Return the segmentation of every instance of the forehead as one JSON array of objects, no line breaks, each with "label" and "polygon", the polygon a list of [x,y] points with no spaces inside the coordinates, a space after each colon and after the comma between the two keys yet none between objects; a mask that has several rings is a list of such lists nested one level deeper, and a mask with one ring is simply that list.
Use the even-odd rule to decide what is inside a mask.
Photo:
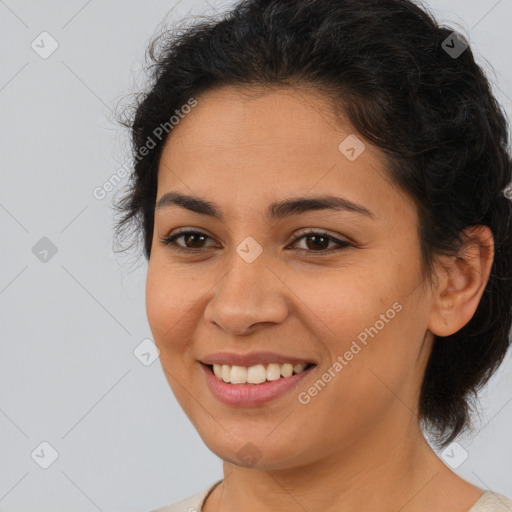
[{"label": "forehead", "polygon": [[382,155],[373,147],[366,146],[360,162],[350,162],[340,151],[339,146],[346,138],[354,136],[354,130],[341,113],[334,109],[334,105],[327,95],[313,89],[245,87],[224,86],[207,92],[196,98],[198,104],[174,126],[166,142],[161,159],[160,171],[164,168],[178,172],[186,167],[189,178],[199,172],[213,174],[219,179],[226,170],[230,173],[260,174],[264,179],[303,180],[321,176],[334,167],[342,167],[356,179],[357,175],[361,175],[363,166],[369,167],[365,173],[378,171],[383,178],[387,178]]},{"label": "forehead", "polygon": [[237,204],[249,206],[249,202],[294,196],[327,194],[338,192],[358,203],[371,205],[399,200],[398,192],[390,182],[385,159],[380,151],[365,140],[362,153],[354,160],[350,160],[338,148],[347,138],[356,135],[360,140],[364,140],[334,108],[329,97],[317,91],[301,89],[261,89],[222,87],[205,93],[196,98],[197,104],[171,131],[160,160],[158,186],[160,196],[168,190],[177,190],[206,197],[215,196],[220,204],[233,204],[233,196],[240,198]]},{"label": "forehead", "polygon": [[268,146],[273,144],[282,146],[299,147],[306,142],[315,147],[323,146],[328,147],[332,140],[326,140],[325,134],[332,130],[334,138],[351,129],[343,125],[342,117],[334,112],[333,104],[328,97],[313,89],[282,88],[240,87],[225,86],[208,91],[197,98],[197,106],[188,114],[184,116],[171,132],[168,142],[180,143],[196,149],[207,149],[213,144],[213,149],[219,150],[226,148],[243,151],[247,146],[259,143]]}]

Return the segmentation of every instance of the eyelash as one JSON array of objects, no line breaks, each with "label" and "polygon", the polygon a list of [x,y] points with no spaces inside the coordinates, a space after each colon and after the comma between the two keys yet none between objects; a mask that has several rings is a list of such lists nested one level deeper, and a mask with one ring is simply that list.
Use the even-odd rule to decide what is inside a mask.
[{"label": "eyelash", "polygon": [[[307,249],[299,249],[299,250],[311,253],[317,253],[322,256],[334,252],[338,251],[350,246],[355,247],[353,244],[336,238],[329,234],[321,231],[310,230],[303,233],[296,237],[291,243],[293,244],[302,239],[313,235],[323,237],[337,244],[338,247],[328,249],[324,249],[320,251],[314,251]],[[176,244],[175,240],[186,235],[199,235],[208,238],[212,238],[204,233],[197,231],[189,230],[187,231],[182,231],[161,239],[161,243],[169,247],[174,251],[184,253],[189,253],[189,254],[202,252],[205,249],[198,249],[184,248]]]}]

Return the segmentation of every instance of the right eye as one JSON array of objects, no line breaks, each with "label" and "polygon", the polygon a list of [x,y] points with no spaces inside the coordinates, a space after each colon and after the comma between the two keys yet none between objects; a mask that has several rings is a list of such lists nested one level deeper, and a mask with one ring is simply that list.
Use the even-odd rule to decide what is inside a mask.
[{"label": "right eye", "polygon": [[179,252],[190,253],[194,253],[201,252],[203,248],[195,248],[185,247],[175,242],[180,238],[184,237],[185,244],[192,243],[200,243],[206,239],[210,239],[210,237],[204,233],[196,231],[189,230],[187,231],[181,231],[168,236],[161,239],[161,243],[167,246],[170,246],[172,250]]}]

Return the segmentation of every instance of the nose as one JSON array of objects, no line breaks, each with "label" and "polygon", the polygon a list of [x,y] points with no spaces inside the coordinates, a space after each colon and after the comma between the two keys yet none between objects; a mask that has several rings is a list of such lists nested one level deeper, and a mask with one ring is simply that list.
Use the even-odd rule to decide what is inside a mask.
[{"label": "nose", "polygon": [[259,324],[277,324],[283,322],[289,312],[289,301],[287,297],[289,290],[275,270],[270,267],[264,252],[250,264],[235,252],[230,260],[225,274],[218,282],[213,296],[205,308],[204,315],[206,321],[215,324],[228,333],[236,335],[247,335],[253,332]]}]

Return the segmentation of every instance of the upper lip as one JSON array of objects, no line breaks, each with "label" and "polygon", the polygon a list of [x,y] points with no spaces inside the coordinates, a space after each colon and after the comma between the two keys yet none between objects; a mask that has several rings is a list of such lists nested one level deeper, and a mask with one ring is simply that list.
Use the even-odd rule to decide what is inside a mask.
[{"label": "upper lip", "polygon": [[296,364],[317,364],[312,361],[294,356],[290,356],[283,354],[271,352],[254,352],[242,354],[238,354],[234,352],[218,352],[206,356],[199,360],[206,365],[219,364],[245,366],[253,366],[259,364],[268,364],[272,363],[283,364],[287,363]]}]

